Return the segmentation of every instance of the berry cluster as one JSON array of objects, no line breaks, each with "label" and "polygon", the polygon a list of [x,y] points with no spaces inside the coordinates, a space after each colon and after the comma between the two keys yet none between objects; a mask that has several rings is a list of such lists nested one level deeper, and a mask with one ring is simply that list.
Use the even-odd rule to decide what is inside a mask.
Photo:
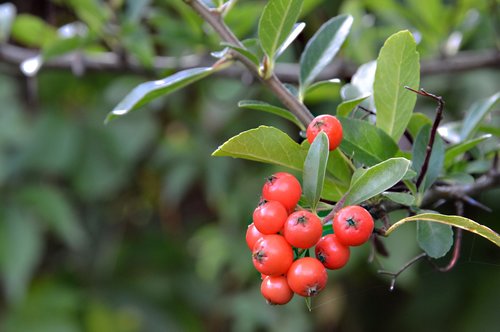
[{"label": "berry cluster", "polygon": [[[326,269],[339,269],[347,263],[350,255],[350,246],[357,246],[366,242],[372,233],[374,225],[371,215],[363,208],[359,206],[347,206],[340,210],[335,216],[332,223],[334,233],[323,236],[323,224],[321,219],[315,214],[307,210],[297,209],[297,204],[301,196],[301,184],[292,174],[281,172],[269,177],[263,187],[261,199],[253,214],[253,223],[249,225],[246,234],[246,242],[252,253],[253,264],[262,275],[261,293],[270,304],[287,304],[295,294],[305,297],[316,296],[326,285],[328,277]],[[314,247],[315,257],[309,257],[309,250]]]},{"label": "berry cluster", "polygon": [[[374,227],[374,223],[370,213],[360,206],[348,206],[338,210],[333,219],[333,234],[323,235],[323,222],[317,215],[307,210],[296,207],[303,191],[299,182],[292,174],[281,172],[270,176],[262,188],[262,198],[253,214],[253,223],[249,225],[246,234],[246,241],[252,253],[253,264],[262,275],[261,293],[270,304],[287,304],[295,294],[305,297],[315,296],[325,288],[328,277],[326,269],[340,269],[346,264],[350,256],[350,246],[358,246],[366,242],[370,237]],[[306,132],[308,140],[311,144],[321,131],[325,132],[328,138],[330,152],[338,147],[342,139],[342,126],[336,117],[329,115],[319,115],[309,125]],[[309,256],[309,249],[314,247],[315,258]]]}]

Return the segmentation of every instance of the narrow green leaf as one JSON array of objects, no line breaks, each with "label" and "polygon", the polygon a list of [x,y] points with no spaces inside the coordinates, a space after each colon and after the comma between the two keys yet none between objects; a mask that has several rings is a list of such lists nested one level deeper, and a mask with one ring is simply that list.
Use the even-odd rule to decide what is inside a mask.
[{"label": "narrow green leaf", "polygon": [[407,193],[393,192],[383,192],[382,195],[388,199],[396,203],[407,206],[411,206],[413,205],[415,201],[415,197],[412,195]]},{"label": "narrow green leaf", "polygon": [[365,165],[370,166],[381,162],[394,156],[399,149],[397,145],[390,136],[383,131],[368,122],[356,119],[337,117],[342,124],[343,132],[343,138],[340,147],[343,152],[348,155],[353,157],[353,159]]},{"label": "narrow green leaf", "polygon": [[301,172],[307,152],[302,149],[300,145],[291,139],[288,135],[276,128],[265,126],[260,127],[243,132],[231,138],[218,148],[212,155],[215,156],[226,156],[245,159],[287,167]]},{"label": "narrow green leaf", "polygon": [[69,247],[77,249],[82,247],[86,241],[86,235],[78,220],[77,215],[68,201],[62,193],[55,188],[46,186],[34,186],[22,188],[16,197],[30,211],[35,215],[39,217],[47,224],[49,229],[62,239]]},{"label": "narrow green leaf", "polygon": [[[419,190],[424,191],[433,184],[440,174],[443,168],[445,150],[444,143],[439,134],[436,134],[426,174]],[[414,142],[413,149],[412,168],[419,174],[421,173],[429,141],[431,126],[426,126],[421,129]]]},{"label": "narrow green leaf", "polygon": [[377,126],[385,131],[397,142],[405,130],[410,120],[416,101],[416,94],[403,88],[407,86],[417,89],[419,85],[420,70],[419,55],[416,50],[416,44],[414,39],[409,31],[401,31],[388,38],[381,50],[378,58],[374,84],[374,99],[377,112],[377,118],[376,122]]},{"label": "narrow green leaf", "polygon": [[306,24],[302,22],[300,23],[296,23],[288,36],[283,43],[276,52],[275,57],[276,60],[289,46],[298,36],[303,30],[305,28]]},{"label": "narrow green leaf", "polygon": [[304,163],[303,174],[303,194],[314,212],[319,201],[323,187],[329,151],[329,144],[327,135],[323,132],[320,132],[313,142],[310,147]]},{"label": "narrow green leaf", "polygon": [[46,60],[60,56],[65,54],[79,49],[85,45],[89,41],[79,36],[73,36],[75,37],[63,38],[59,38],[49,43],[43,47],[42,52],[43,60]]},{"label": "narrow green leaf", "polygon": [[462,141],[471,138],[483,119],[493,108],[500,99],[500,92],[498,92],[486,99],[478,101],[472,105],[467,112],[464,120],[462,129],[460,133],[460,137]]},{"label": "narrow green leaf", "polygon": [[481,236],[487,239],[495,244],[500,247],[500,236],[496,232],[491,229],[472,220],[464,217],[452,215],[446,215],[430,213],[425,213],[402,219],[392,225],[385,233],[386,236],[388,236],[394,231],[402,225],[408,222],[415,221],[419,221],[423,220],[445,224],[457,227],[476,234]]},{"label": "narrow green leaf", "polygon": [[39,17],[27,14],[19,14],[16,18],[12,26],[12,37],[19,42],[28,46],[41,47],[52,41],[57,40],[57,32],[55,28],[49,25]]},{"label": "narrow green leaf", "polygon": [[303,1],[304,0],[270,0],[264,8],[262,15],[259,22],[258,31],[259,38],[263,49],[269,59],[274,60],[277,51],[284,43],[290,35],[299,16]]},{"label": "narrow green leaf", "polygon": [[433,258],[439,258],[444,256],[450,249],[453,244],[453,232],[451,226],[449,225],[422,220],[417,223],[417,241],[421,249],[425,251],[427,255]]},{"label": "narrow green leaf", "polygon": [[16,8],[12,3],[8,2],[0,5],[0,43],[7,41],[10,35],[12,25],[15,18],[17,12]]},{"label": "narrow green leaf", "polygon": [[269,104],[268,103],[256,100],[243,100],[238,103],[238,107],[249,109],[257,110],[266,112],[274,114],[284,118],[292,122],[296,125],[302,130],[306,130],[305,129],[304,125],[291,113],[286,109]]},{"label": "narrow green leaf", "polygon": [[184,70],[160,80],[146,82],[141,84],[136,87],[115,107],[113,111],[109,113],[105,121],[106,123],[119,116],[124,115],[142,106],[152,100],[161,96],[169,94],[179,89],[205,77],[217,70],[213,67],[206,67],[202,68],[195,68]]},{"label": "narrow green leaf", "polygon": [[346,196],[345,204],[348,205],[358,204],[385,191],[393,186],[401,180],[410,166],[410,161],[403,158],[392,158],[364,170],[356,179],[353,175],[353,180]]},{"label": "narrow green leaf", "polygon": [[353,109],[362,102],[371,96],[371,94],[366,94],[354,99],[344,101],[340,104],[337,107],[337,116],[345,117],[349,115]]},{"label": "narrow green leaf", "polygon": [[42,232],[37,222],[28,214],[16,208],[12,208],[1,216],[5,220],[0,220],[0,237],[2,237],[0,243],[1,248],[0,251],[3,257],[0,257],[2,279],[5,285],[5,292],[7,299],[11,302],[19,302],[24,296],[30,280],[42,252]]},{"label": "narrow green leaf", "polygon": [[446,150],[444,161],[444,167],[449,168],[454,162],[455,158],[464,153],[468,151],[480,143],[490,138],[492,136],[488,134],[489,135],[484,135],[473,139],[462,142],[453,146]]},{"label": "narrow green leaf", "polygon": [[221,42],[221,45],[227,47],[236,51],[246,57],[258,68],[260,65],[259,59],[256,54],[255,54],[251,51],[249,49],[237,46],[230,43],[225,42]]},{"label": "narrow green leaf", "polygon": [[337,53],[344,42],[351,28],[353,20],[352,16],[348,15],[341,15],[331,19],[322,25],[322,26],[308,42],[300,58],[300,87],[301,95],[314,80],[319,73],[330,63]]}]

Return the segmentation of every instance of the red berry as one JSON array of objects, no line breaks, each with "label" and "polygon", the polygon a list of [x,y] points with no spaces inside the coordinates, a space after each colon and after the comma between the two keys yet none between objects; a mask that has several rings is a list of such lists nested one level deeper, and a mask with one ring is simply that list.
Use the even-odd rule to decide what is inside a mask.
[{"label": "red berry", "polygon": [[350,255],[350,251],[349,247],[341,243],[337,238],[335,234],[328,234],[320,239],[316,245],[315,250],[315,255],[327,269],[339,269],[343,267],[348,262]]},{"label": "red berry", "polygon": [[311,145],[317,135],[322,131],[326,133],[329,141],[329,151],[336,149],[340,145],[342,138],[342,126],[339,120],[334,116],[325,114],[316,117],[312,121],[308,126],[306,132],[307,139]]},{"label": "red berry", "polygon": [[316,215],[308,211],[302,210],[293,213],[289,216],[284,225],[284,237],[291,245],[297,248],[307,249],[315,245],[321,237],[323,229],[321,221]]},{"label": "red berry", "polygon": [[264,234],[260,233],[257,229],[253,223],[249,225],[246,232],[246,239],[247,245],[251,251],[253,248],[255,244]]},{"label": "red berry", "polygon": [[269,276],[272,275],[282,275],[286,273],[293,261],[293,252],[292,248],[284,238],[282,235],[265,235],[256,242],[252,251],[252,258],[254,266],[259,272]]},{"label": "red berry", "polygon": [[291,289],[297,294],[306,297],[314,296],[323,290],[326,285],[328,277],[326,270],[322,263],[317,259],[310,257],[305,257],[297,260],[292,264],[287,274],[288,283]]},{"label": "red berry", "polygon": [[272,201],[277,201],[281,203],[286,208],[288,212],[292,212],[297,204],[301,196],[302,191],[301,186],[298,180],[291,174],[284,172],[279,172],[269,177],[263,187],[262,191],[262,195],[265,200]]},{"label": "red berry", "polygon": [[258,231],[264,234],[275,234],[279,232],[282,228],[288,216],[287,210],[280,202],[274,201],[261,200],[258,206],[254,211],[253,216],[253,222]]},{"label": "red berry", "polygon": [[333,222],[333,229],[338,241],[347,246],[358,246],[367,242],[373,232],[374,226],[373,218],[367,210],[360,206],[348,206],[341,209],[335,216]]},{"label": "red berry", "polygon": [[269,304],[278,305],[282,305],[288,303],[292,298],[294,293],[290,288],[288,284],[287,280],[285,276],[268,276],[263,279],[261,286],[261,292],[262,294]]}]

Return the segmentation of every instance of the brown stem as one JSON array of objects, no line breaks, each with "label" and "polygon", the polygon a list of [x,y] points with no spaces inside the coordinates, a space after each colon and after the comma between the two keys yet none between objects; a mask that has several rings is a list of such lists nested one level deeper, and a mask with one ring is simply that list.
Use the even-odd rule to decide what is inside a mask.
[{"label": "brown stem", "polygon": [[437,96],[433,94],[427,92],[423,89],[415,90],[409,87],[405,86],[405,88],[422,96],[429,97],[437,101],[438,105],[436,109],[436,115],[431,129],[429,141],[426,149],[426,153],[424,161],[419,175],[416,182],[416,186],[419,187],[423,181],[427,172],[432,151],[439,124],[441,120],[444,107],[444,101],[441,96]]},{"label": "brown stem", "polygon": [[396,272],[392,272],[383,270],[379,270],[378,273],[383,275],[387,275],[391,277],[391,284],[389,290],[393,291],[395,287],[395,283],[398,276],[407,269],[421,259],[428,256],[425,252],[424,252],[415,257],[409,261],[402,267]]},{"label": "brown stem", "polygon": [[[243,64],[255,77],[259,78],[264,85],[269,88],[292,113],[306,126],[311,122],[314,117],[310,112],[284,85],[274,73],[267,79],[263,79],[252,61],[243,55],[233,50],[233,56]],[[184,0],[184,2],[192,7],[206,22],[210,24],[223,41],[236,45],[239,47],[245,48],[241,42],[225,24],[219,12],[214,11],[209,8],[199,0]]]}]

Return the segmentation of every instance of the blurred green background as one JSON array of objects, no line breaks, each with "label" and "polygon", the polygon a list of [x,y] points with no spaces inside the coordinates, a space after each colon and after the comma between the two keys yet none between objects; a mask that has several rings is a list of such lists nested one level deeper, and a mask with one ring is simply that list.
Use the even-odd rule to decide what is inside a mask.
[{"label": "blurred green background", "polygon": [[[290,124],[270,115],[238,109],[237,102],[242,99],[276,100],[245,74],[214,76],[152,103],[133,113],[104,126],[105,115],[138,83],[165,76],[173,71],[155,68],[154,56],[169,56],[175,68],[189,57],[206,59],[210,51],[222,49],[210,29],[180,0],[28,0],[10,1],[18,10],[9,37],[5,37],[5,7],[0,12],[0,50],[11,45],[38,55],[39,50],[48,62],[32,78],[20,72],[20,58],[0,56],[0,332],[125,331],[312,331],[316,330],[357,331],[498,331],[500,324],[500,255],[498,249],[484,239],[464,233],[463,253],[456,268],[443,275],[422,262],[401,274],[394,292],[389,292],[389,280],[375,272],[381,267],[395,271],[419,252],[413,226],[404,226],[385,241],[391,256],[368,264],[369,246],[354,248],[347,268],[329,273],[329,286],[313,303],[310,313],[299,296],[283,307],[268,306],[260,295],[260,276],[253,268],[244,237],[266,176],[281,169],[248,161],[210,157],[218,145],[239,132],[263,124],[276,126],[298,139],[298,133]],[[419,39],[419,51],[423,60],[457,56],[466,52],[477,54],[499,51],[499,2],[492,0],[435,1],[431,0],[336,1],[306,0],[302,17],[307,27],[281,61],[295,62],[309,37],[328,19],[340,13],[352,14],[356,22],[339,58],[355,66],[375,59],[384,40],[393,33],[408,28]],[[421,86],[447,100],[445,123],[462,118],[465,110],[476,100],[490,96],[500,89],[499,69],[481,68],[467,71],[423,76]],[[258,18],[266,1],[237,1],[226,20],[240,38],[255,37]],[[466,206],[465,215],[499,231],[499,188],[483,193],[478,199],[495,210],[491,215]],[[315,114],[332,112],[341,100],[339,88],[330,86],[305,100]],[[78,51],[92,55],[114,52],[114,66],[88,69],[78,59]],[[61,42],[56,29],[74,21],[82,21],[89,28],[75,38]],[[56,56],[76,50],[73,66],[57,66]],[[432,115],[434,104],[419,99],[417,110]],[[500,114],[497,109],[491,117],[498,130]],[[122,60],[130,57],[136,59],[133,66]],[[454,212],[446,204],[441,211]]]}]

